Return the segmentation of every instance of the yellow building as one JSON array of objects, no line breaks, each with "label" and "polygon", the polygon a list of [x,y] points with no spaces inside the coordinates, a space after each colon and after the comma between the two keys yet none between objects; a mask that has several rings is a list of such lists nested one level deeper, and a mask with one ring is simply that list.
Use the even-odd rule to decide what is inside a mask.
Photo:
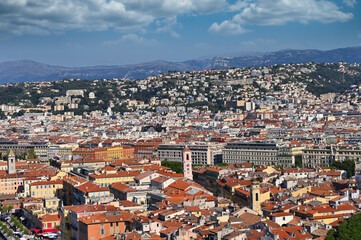
[{"label": "yellow building", "polygon": [[322,205],[313,209],[316,211],[310,219],[313,220],[327,224],[331,223],[335,221],[348,215],[350,215],[356,212],[357,208],[351,205],[340,205],[336,207],[338,208],[332,208],[328,206],[330,205]]},{"label": "yellow building", "polygon": [[135,177],[141,174],[137,171],[119,171],[121,172],[111,173],[91,174],[89,176],[89,180],[101,186],[108,187],[110,184],[118,182],[133,182]]},{"label": "yellow building", "polygon": [[34,182],[29,185],[30,187],[30,193],[31,197],[40,198],[49,198],[57,196],[58,189],[62,189],[63,187],[63,181],[61,180],[54,180],[52,181],[44,181]]},{"label": "yellow building", "polygon": [[134,147],[128,146],[118,146],[116,147],[111,147],[107,148],[107,154],[108,156],[107,160],[109,161],[116,160],[129,159],[133,159],[134,157]]},{"label": "yellow building", "polygon": [[299,216],[303,218],[309,218],[309,219],[327,224],[331,223],[341,218],[343,218],[351,215],[352,214],[356,213],[357,209],[355,206],[348,204],[341,205],[335,206],[333,207],[328,204],[324,204],[314,207],[304,206],[300,206],[295,210],[294,211],[296,216]]},{"label": "yellow building", "polygon": [[262,203],[268,200],[270,200],[271,196],[271,192],[267,189],[265,188],[261,188],[260,191],[260,202]]},{"label": "yellow building", "polygon": [[85,148],[78,148],[73,150],[73,155],[78,155],[84,157],[82,158],[97,160],[103,160],[108,162],[112,162],[116,160],[131,159],[135,158],[134,157],[134,147],[128,146],[119,146],[115,147],[111,147],[105,148],[106,147]]},{"label": "yellow building", "polygon": [[300,188],[291,192],[292,197],[297,198],[295,197],[300,197],[305,194],[311,192],[312,187],[310,186],[305,186],[307,187]]},{"label": "yellow building", "polygon": [[65,171],[59,171],[56,175],[50,178],[51,181],[58,180],[63,178],[68,175],[67,174]]},{"label": "yellow building", "polygon": [[257,168],[256,171],[259,171],[267,173],[269,175],[275,173],[281,173],[279,172],[281,171],[273,166],[267,165],[269,166]]},{"label": "yellow building", "polygon": [[50,197],[52,198],[47,198],[43,199],[44,203],[44,208],[48,209],[52,209],[56,210],[60,206],[60,202],[61,200],[59,198],[55,197]]},{"label": "yellow building", "polygon": [[73,206],[63,206],[61,209],[60,214],[61,212],[61,239],[68,240],[72,239],[71,238],[71,232],[72,232],[70,227],[71,221],[71,219],[70,210],[75,207]]},{"label": "yellow building", "polygon": [[252,209],[260,214],[262,214],[261,207],[260,190],[260,185],[255,183],[252,183],[251,187],[250,202],[250,206]]}]

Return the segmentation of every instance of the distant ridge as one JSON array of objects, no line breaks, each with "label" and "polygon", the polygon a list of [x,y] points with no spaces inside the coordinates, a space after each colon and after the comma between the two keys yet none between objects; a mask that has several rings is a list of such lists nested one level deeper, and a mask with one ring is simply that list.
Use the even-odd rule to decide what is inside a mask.
[{"label": "distant ridge", "polygon": [[160,60],[144,63],[130,65],[110,66],[76,67],[71,67],[53,66],[29,60],[12,61],[0,63],[0,84],[20,82],[47,81],[52,81],[67,78],[97,79],[110,78],[127,78],[136,79],[159,74],[171,71],[184,71],[214,69],[218,69],[236,67],[248,67],[267,66],[277,64],[313,62],[323,63],[324,62],[335,62],[344,61],[350,63],[361,63],[361,47],[349,47],[325,51],[317,50],[297,50],[287,49],[275,52],[238,57],[233,57],[221,56],[210,59],[205,59],[189,60],[182,62],[169,62]]}]

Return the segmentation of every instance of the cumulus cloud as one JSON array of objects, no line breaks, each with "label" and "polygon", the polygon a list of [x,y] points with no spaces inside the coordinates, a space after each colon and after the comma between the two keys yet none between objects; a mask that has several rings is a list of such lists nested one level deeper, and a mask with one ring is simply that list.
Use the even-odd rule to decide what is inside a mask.
[{"label": "cumulus cloud", "polygon": [[230,10],[239,11],[231,20],[226,20],[221,23],[213,23],[208,30],[211,32],[223,34],[236,34],[243,33],[242,29],[244,25],[258,25],[262,26],[281,25],[291,22],[297,22],[305,24],[314,21],[323,23],[340,22],[345,22],[353,17],[352,13],[343,12],[336,4],[330,1],[324,0],[256,0],[251,1],[247,0],[239,1],[229,7]]},{"label": "cumulus cloud", "polygon": [[148,26],[157,19],[177,17],[182,14],[206,14],[223,9],[226,4],[226,0],[121,0],[21,0],[0,0],[0,35],[40,34],[62,32],[77,29],[88,31],[94,31],[112,29],[123,31],[132,31],[141,29]]},{"label": "cumulus cloud", "polygon": [[213,33],[222,34],[231,34],[235,35],[240,34],[247,32],[247,30],[245,29],[239,24],[235,22],[226,20],[221,23],[222,24],[214,23],[210,26],[209,31]]}]

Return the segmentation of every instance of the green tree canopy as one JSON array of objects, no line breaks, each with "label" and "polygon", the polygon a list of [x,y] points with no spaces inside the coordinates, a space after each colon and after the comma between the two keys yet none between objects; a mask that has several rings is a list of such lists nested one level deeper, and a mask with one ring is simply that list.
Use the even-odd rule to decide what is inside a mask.
[{"label": "green tree canopy", "polygon": [[162,161],[161,165],[167,167],[171,168],[171,169],[177,173],[182,173],[183,167],[182,168],[182,163],[180,162],[166,161]]},{"label": "green tree canopy", "polygon": [[302,156],[301,155],[299,156],[295,156],[295,166],[298,167],[302,168]]},{"label": "green tree canopy", "polygon": [[335,161],[332,163],[332,167],[336,167],[334,168],[341,170],[345,170],[347,173],[347,177],[349,178],[355,175],[355,160],[351,159],[347,160],[341,161]]},{"label": "green tree canopy", "polygon": [[349,219],[342,222],[339,225],[336,229],[331,229],[328,233],[326,237],[326,240],[347,240],[345,239],[354,240],[361,239],[361,214],[356,214]]},{"label": "green tree canopy", "polygon": [[37,158],[36,154],[35,153],[35,149],[33,148],[31,149],[29,149],[28,152],[28,159],[33,159]]}]

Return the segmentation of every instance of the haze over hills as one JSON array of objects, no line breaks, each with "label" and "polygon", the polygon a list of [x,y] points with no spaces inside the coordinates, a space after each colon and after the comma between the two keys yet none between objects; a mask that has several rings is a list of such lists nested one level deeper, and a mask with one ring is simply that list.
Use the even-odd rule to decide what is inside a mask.
[{"label": "haze over hills", "polygon": [[53,66],[29,60],[25,60],[6,62],[0,63],[0,84],[6,83],[42,81],[52,81],[67,78],[97,79],[110,78],[127,78],[136,79],[171,71],[184,71],[214,69],[219,69],[237,67],[246,67],[267,66],[277,64],[313,62],[333,62],[344,61],[350,63],[361,63],[361,47],[351,47],[325,51],[317,50],[284,50],[256,55],[236,57],[228,57],[222,56],[209,59],[204,59],[190,60],[182,62],[169,62],[161,60],[131,65],[109,66],[75,67],[71,67]]}]

